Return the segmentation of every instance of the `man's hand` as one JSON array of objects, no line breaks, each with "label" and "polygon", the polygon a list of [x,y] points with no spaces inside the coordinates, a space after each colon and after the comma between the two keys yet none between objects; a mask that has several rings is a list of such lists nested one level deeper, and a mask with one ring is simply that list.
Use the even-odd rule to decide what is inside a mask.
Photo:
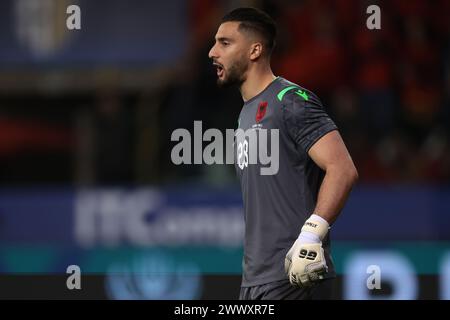
[{"label": "man's hand", "polygon": [[324,252],[321,244],[303,244],[297,239],[294,245],[287,254],[285,261],[285,267],[286,271],[289,276],[290,284],[298,286],[311,286],[313,282],[322,279],[325,273],[326,274],[328,270],[325,260]]},{"label": "man's hand", "polygon": [[288,252],[285,259],[285,270],[289,278],[291,284],[297,286],[311,286],[315,281],[323,279],[328,270],[321,242],[328,232],[329,225],[324,219],[316,215],[312,215],[305,223],[300,234],[300,235]]}]

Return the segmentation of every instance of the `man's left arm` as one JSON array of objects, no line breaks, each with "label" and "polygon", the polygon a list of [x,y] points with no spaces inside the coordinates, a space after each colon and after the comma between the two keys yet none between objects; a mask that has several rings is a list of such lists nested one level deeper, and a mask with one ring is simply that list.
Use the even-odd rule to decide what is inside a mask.
[{"label": "man's left arm", "polygon": [[309,149],[308,153],[311,158],[321,169],[325,171],[325,175],[319,190],[318,197],[314,214],[318,215],[327,221],[330,225],[336,220],[344,205],[348,197],[353,186],[358,178],[358,174],[350,155],[338,131],[335,130],[328,133],[321,138]]},{"label": "man's left arm", "polygon": [[301,99],[298,95],[293,97],[284,104],[283,115],[284,123],[288,133],[298,146],[302,148],[316,164],[320,168],[325,171],[325,176],[321,183],[315,208],[308,219],[304,223],[298,237],[286,255],[285,260],[285,270],[292,285],[309,286],[318,280],[323,279],[328,271],[322,242],[327,235],[331,224],[335,221],[343,207],[352,187],[357,179],[357,171],[335,124],[325,111],[319,99],[311,93],[307,99]]},{"label": "man's left arm", "polygon": [[311,158],[325,173],[319,192],[316,207],[313,214],[307,219],[302,228],[299,236],[287,254],[285,260],[285,270],[288,275],[291,284],[301,286],[309,286],[318,280],[323,279],[328,270],[322,245],[322,241],[328,233],[329,226],[334,222],[342,209],[354,183],[357,181],[357,172],[352,160],[338,131],[334,130],[327,133],[311,146],[308,153]]}]

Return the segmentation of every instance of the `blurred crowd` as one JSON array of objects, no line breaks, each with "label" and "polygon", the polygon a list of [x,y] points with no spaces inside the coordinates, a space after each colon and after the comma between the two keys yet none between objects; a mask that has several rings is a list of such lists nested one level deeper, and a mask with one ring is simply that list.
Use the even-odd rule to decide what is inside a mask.
[{"label": "blurred crowd", "polygon": [[364,28],[367,17],[365,10],[372,2],[335,1],[333,5],[325,1],[311,1],[292,6],[282,6],[278,21],[283,22],[287,39],[282,39],[283,48],[275,60],[276,70],[288,78],[319,92],[342,132],[365,182],[446,182],[450,176],[449,109],[450,72],[449,65],[449,25],[450,1],[381,1],[381,30],[369,30]]},{"label": "blurred crowd", "polygon": [[[105,85],[87,92],[77,93],[0,95],[0,165],[3,184],[23,183],[110,184],[162,183],[191,180],[219,184],[234,182],[233,166],[211,165],[174,166],[170,160],[170,151],[174,144],[169,138],[175,128],[193,129],[193,120],[203,120],[203,130],[234,128],[243,102],[237,89],[217,89],[214,70],[207,56],[220,20],[224,13],[238,6],[255,6],[267,11],[277,22],[279,33],[272,61],[275,74],[306,87],[317,94],[338,126],[359,170],[361,183],[417,183],[446,184],[450,178],[450,23],[450,1],[443,0],[387,1],[314,0],[294,1],[236,1],[192,0],[189,4],[189,45],[182,59],[167,68],[157,89],[128,90],[116,85]],[[381,30],[369,30],[366,26],[366,7],[377,3],[381,9]]]}]

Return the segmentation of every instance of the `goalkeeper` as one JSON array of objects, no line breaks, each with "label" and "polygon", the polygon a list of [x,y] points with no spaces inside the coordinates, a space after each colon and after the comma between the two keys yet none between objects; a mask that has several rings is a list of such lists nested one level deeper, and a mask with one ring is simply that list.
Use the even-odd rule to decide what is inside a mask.
[{"label": "goalkeeper", "polygon": [[[330,227],[343,207],[352,187],[357,179],[357,171],[334,122],[330,119],[316,95],[302,87],[272,73],[270,65],[270,56],[275,44],[276,27],[272,19],[265,13],[253,8],[239,8],[229,13],[223,18],[215,37],[215,43],[209,53],[217,72],[218,86],[236,85],[239,89],[245,103],[238,118],[238,127],[250,135],[237,136],[234,143],[236,171],[240,180],[244,205],[245,231],[243,270],[240,299],[301,299],[330,298],[332,281],[335,273],[330,253]],[[267,142],[266,149],[274,161],[270,174],[262,174],[261,168],[267,169],[267,163],[251,162],[252,155],[261,153],[261,144]],[[251,134],[261,134],[261,129],[277,131],[279,135],[264,139],[250,139]]]}]

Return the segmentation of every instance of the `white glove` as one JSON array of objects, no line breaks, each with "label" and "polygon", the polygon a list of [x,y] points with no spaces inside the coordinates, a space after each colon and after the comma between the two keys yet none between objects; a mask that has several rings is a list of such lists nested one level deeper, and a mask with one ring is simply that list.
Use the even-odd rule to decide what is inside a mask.
[{"label": "white glove", "polygon": [[285,259],[285,271],[289,278],[291,284],[297,286],[303,287],[313,285],[313,282],[323,279],[328,270],[322,246],[322,241],[328,232],[329,226],[328,222],[320,216],[313,214],[305,223],[298,238],[288,252]]}]

